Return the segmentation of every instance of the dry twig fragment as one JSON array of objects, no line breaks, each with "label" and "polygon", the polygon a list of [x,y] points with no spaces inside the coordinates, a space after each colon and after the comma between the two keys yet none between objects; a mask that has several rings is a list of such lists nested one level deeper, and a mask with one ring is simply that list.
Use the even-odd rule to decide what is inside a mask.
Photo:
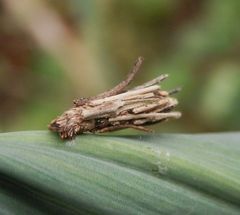
[{"label": "dry twig fragment", "polygon": [[159,83],[168,77],[168,75],[162,75],[142,85],[126,91],[126,87],[130,84],[138,72],[143,61],[143,57],[139,57],[133,67],[126,79],[112,89],[94,97],[86,98],[82,98],[73,101],[76,106],[66,111],[60,116],[55,119],[50,123],[49,128],[51,130],[59,133],[62,139],[72,138],[78,134],[87,133],[99,133],[113,131],[128,128],[132,128],[144,131],[150,131],[145,126],[168,120],[170,118],[179,118],[182,114],[179,112],[173,112],[172,110],[178,103],[175,98],[170,97],[170,95],[179,91],[178,88],[168,92],[160,89]]}]

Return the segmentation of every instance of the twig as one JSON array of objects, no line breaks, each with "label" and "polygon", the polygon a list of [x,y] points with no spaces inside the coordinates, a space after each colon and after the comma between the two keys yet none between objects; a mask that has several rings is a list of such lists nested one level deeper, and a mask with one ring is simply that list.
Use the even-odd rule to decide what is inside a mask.
[{"label": "twig", "polygon": [[158,77],[148,82],[147,82],[144,84],[140,86],[133,88],[133,90],[140,89],[150,86],[157,84],[158,84],[167,78],[168,78],[168,74],[165,74],[161,75]]},{"label": "twig", "polygon": [[144,58],[142,57],[138,57],[138,58],[134,64],[133,68],[132,69],[129,73],[126,79],[110,90],[107,91],[96,96],[92,97],[85,99],[87,98],[82,98],[75,100],[74,101],[75,106],[77,107],[82,105],[86,103],[91,100],[99,99],[108,97],[113,96],[119,94],[125,90],[127,86],[131,83],[135,76],[138,72],[139,71],[142,64],[144,60]]}]

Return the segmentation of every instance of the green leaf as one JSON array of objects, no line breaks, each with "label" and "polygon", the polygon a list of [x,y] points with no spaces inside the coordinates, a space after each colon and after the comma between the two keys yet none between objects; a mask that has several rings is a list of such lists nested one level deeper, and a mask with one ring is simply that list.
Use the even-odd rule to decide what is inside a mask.
[{"label": "green leaf", "polygon": [[82,135],[71,141],[61,141],[58,136],[46,131],[30,131],[28,132],[20,132],[0,134],[0,214],[117,214],[239,214],[240,190],[240,133],[204,134],[200,135],[170,134],[135,136]]}]

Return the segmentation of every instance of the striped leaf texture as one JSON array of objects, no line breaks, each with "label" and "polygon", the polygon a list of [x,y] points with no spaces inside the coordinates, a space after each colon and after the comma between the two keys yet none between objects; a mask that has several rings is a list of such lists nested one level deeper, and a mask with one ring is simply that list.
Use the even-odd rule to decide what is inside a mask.
[{"label": "striped leaf texture", "polygon": [[0,214],[240,214],[239,204],[240,200],[240,133],[186,134],[159,134],[126,136],[102,135],[82,135],[71,141],[62,141],[58,136],[47,131],[25,131],[25,132],[0,133]]}]

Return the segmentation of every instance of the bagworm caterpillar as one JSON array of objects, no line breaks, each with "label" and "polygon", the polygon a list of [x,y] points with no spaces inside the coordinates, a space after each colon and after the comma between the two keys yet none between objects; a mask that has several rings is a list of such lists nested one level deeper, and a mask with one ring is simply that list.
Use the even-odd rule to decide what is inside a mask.
[{"label": "bagworm caterpillar", "polygon": [[100,133],[114,131],[127,128],[132,128],[144,131],[151,131],[146,126],[165,121],[171,118],[179,118],[182,114],[171,110],[178,104],[178,100],[170,96],[180,90],[176,89],[169,91],[164,91],[160,89],[159,83],[168,77],[168,75],[162,75],[144,84],[129,90],[126,90],[126,88],[134,78],[138,72],[143,61],[143,57],[139,57],[136,61],[132,69],[125,80],[112,89],[96,96],[88,98],[81,98],[74,101],[74,107],[66,111],[60,116],[55,119],[50,123],[49,128],[51,131],[58,132],[61,138],[64,139],[72,138],[79,134],[86,133]]}]

